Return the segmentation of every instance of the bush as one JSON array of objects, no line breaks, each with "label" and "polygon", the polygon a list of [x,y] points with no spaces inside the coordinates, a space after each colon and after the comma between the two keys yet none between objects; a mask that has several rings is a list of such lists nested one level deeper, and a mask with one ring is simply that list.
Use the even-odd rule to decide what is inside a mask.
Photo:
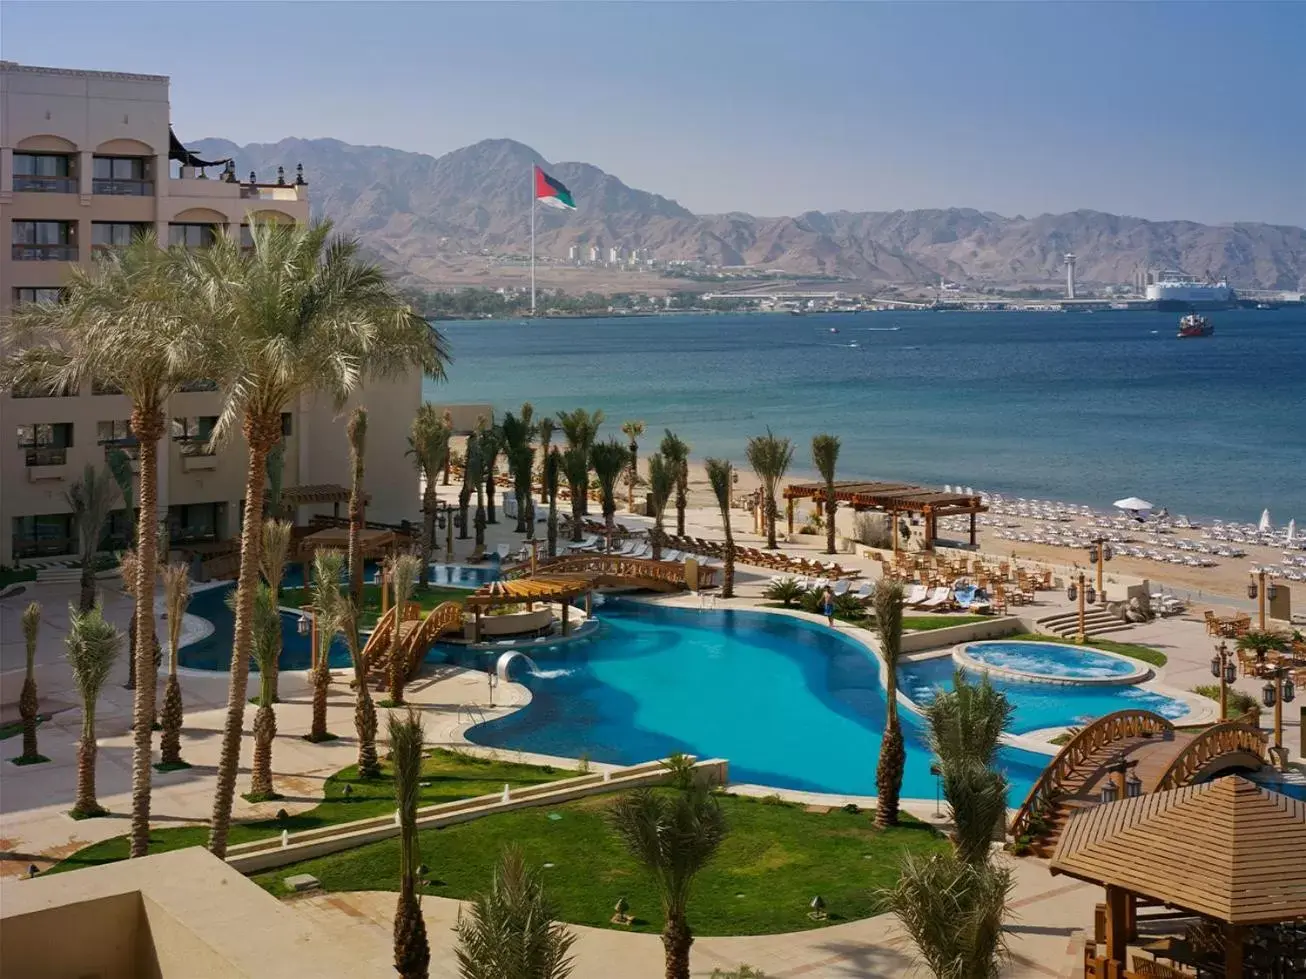
[{"label": "bush", "polygon": [[803,599],[806,591],[795,578],[787,577],[771,583],[764,592],[764,597],[773,601],[779,601],[786,607],[791,607],[795,601]]},{"label": "bush", "polygon": [[[1227,699],[1228,713],[1231,719],[1239,717],[1250,710],[1260,711],[1260,701],[1255,697],[1230,687],[1227,692]],[[1194,686],[1193,693],[1218,701],[1220,696],[1220,686],[1215,684]]]},{"label": "bush", "polygon": [[871,547],[882,548],[892,548],[892,542],[886,516],[882,514],[858,513],[854,515],[852,539]]}]

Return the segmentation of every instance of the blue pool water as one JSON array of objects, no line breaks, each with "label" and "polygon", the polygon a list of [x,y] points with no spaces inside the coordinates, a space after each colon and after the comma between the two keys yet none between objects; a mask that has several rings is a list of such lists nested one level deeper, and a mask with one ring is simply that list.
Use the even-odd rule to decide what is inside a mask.
[{"label": "blue pool water", "polygon": [[995,667],[1060,679],[1094,679],[1130,676],[1138,671],[1138,667],[1130,662],[1089,648],[1050,643],[1022,641],[995,641],[967,645],[964,650],[972,659]]},{"label": "blue pool water", "polygon": [[[529,707],[473,728],[467,737],[479,744],[570,757],[584,753],[598,761],[631,765],[679,751],[729,759],[732,781],[812,791],[875,795],[875,770],[886,713],[877,662],[862,646],[815,623],[760,612],[691,610],[617,601],[602,606],[600,633],[590,641],[530,651],[544,674],[522,677],[534,696]],[[936,789],[918,718],[901,710],[908,750],[903,796],[932,799]],[[1046,756],[1005,748],[1000,760],[1012,784],[1012,799],[1021,800],[1048,760]]]},{"label": "blue pool water", "polygon": [[[1182,702],[1135,685],[1103,686],[1050,685],[1045,683],[1020,681],[990,674],[994,686],[1005,694],[1017,706],[1010,733],[1026,733],[1044,728],[1085,724],[1093,719],[1118,710],[1136,708],[1154,711],[1175,721],[1188,713],[1188,709]],[[956,665],[950,657],[944,656],[904,664],[898,671],[900,685],[904,693],[917,703],[929,703],[938,687],[952,689]]]}]

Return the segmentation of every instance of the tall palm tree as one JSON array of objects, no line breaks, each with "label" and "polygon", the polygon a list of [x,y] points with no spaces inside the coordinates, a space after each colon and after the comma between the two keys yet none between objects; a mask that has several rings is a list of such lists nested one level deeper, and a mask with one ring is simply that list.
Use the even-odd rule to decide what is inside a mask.
[{"label": "tall palm tree", "polygon": [[367,410],[359,405],[351,414],[346,428],[351,466],[351,490],[349,503],[348,562],[350,600],[361,609],[363,602],[364,568],[362,537],[365,526],[365,509],[366,501],[363,485],[364,480],[367,425]]},{"label": "tall palm tree", "polygon": [[[134,651],[137,647],[137,618],[135,610],[136,588],[138,579],[139,563],[136,550],[130,549],[119,554],[119,567],[123,592],[133,600],[133,613],[129,621],[128,634],[128,651]],[[133,654],[128,656],[128,677],[125,689],[136,690],[136,659]],[[155,638],[152,660],[156,664],[161,661],[161,653]]]},{"label": "tall palm tree", "polygon": [[464,454],[464,481],[459,493],[459,539],[466,539],[469,535],[469,509],[474,487],[480,487],[480,455],[478,446],[480,430],[468,434]]},{"label": "tall palm tree", "polygon": [[591,448],[591,463],[599,481],[602,500],[602,510],[608,535],[613,532],[616,503],[615,491],[617,481],[628,466],[630,452],[614,439],[596,444]]},{"label": "tall palm tree", "polygon": [[[569,412],[559,412],[556,418],[570,449],[578,449],[588,462],[589,451],[597,439],[598,431],[604,420],[604,413],[599,409],[592,413],[579,408]],[[588,487],[588,474],[583,482],[584,491],[581,498],[580,514],[585,517],[589,512]]]},{"label": "tall palm tree", "polygon": [[37,729],[39,718],[39,704],[34,670],[36,649],[42,613],[41,603],[32,601],[25,609],[21,617],[21,622],[25,645],[25,676],[20,695],[19,706],[23,738],[22,754],[16,761],[23,764],[32,764],[48,760],[38,751]]},{"label": "tall palm tree", "polygon": [[627,420],[621,425],[621,430],[629,440],[630,461],[627,473],[628,509],[633,511],[635,506],[634,501],[635,488],[638,480],[638,440],[645,433],[645,423],[640,420]]},{"label": "tall palm tree", "polygon": [[497,451],[494,446],[494,436],[488,429],[479,433],[476,440],[476,450],[474,458],[469,451],[468,466],[470,471],[475,461],[474,480],[474,487],[476,499],[476,508],[473,520],[474,536],[474,545],[479,551],[484,549],[487,520],[485,496],[487,467],[490,453]]},{"label": "tall palm tree", "polygon": [[613,828],[630,853],[652,873],[661,896],[665,920],[662,936],[665,953],[667,979],[690,979],[690,948],[694,938],[687,920],[687,907],[694,878],[713,856],[727,835],[726,822],[717,803],[706,786],[700,783],[668,793],[658,793],[645,789],[636,790],[620,797],[610,814]]},{"label": "tall palm tree", "polygon": [[137,627],[132,650],[136,678],[133,717],[131,856],[142,856],[148,851],[152,724],[155,716],[156,654],[154,603],[158,535],[157,506],[158,443],[164,434],[168,399],[183,383],[211,375],[210,365],[216,363],[214,335],[197,311],[198,293],[180,286],[178,271],[179,252],[162,252],[152,234],[143,234],[126,247],[104,250],[90,269],[73,267],[63,303],[23,305],[0,328],[0,348],[12,351],[0,376],[0,386],[21,385],[56,392],[81,389],[93,381],[121,391],[131,403],[130,429],[139,444],[139,504],[142,518],[137,523],[137,581],[133,591]]},{"label": "tall palm tree", "polygon": [[[274,519],[264,522],[261,543],[260,566],[261,574],[271,590],[273,606],[280,607],[280,591],[291,552],[294,524],[290,521]],[[275,633],[275,654],[271,658],[268,672],[272,703],[279,703],[279,667],[282,650],[282,635],[279,627]]]},{"label": "tall palm tree", "polygon": [[528,403],[523,406],[523,417],[514,416],[511,412],[505,414],[500,427],[504,446],[505,456],[514,485],[514,496],[517,508],[517,525],[514,532],[525,533],[529,530],[527,506],[530,495],[532,477],[533,451],[530,444],[534,432],[525,412],[532,407]]},{"label": "tall palm tree", "polygon": [[285,459],[285,442],[281,441],[276,443],[269,452],[267,463],[267,484],[265,518],[277,519],[281,516],[281,498],[283,483]]},{"label": "tall palm tree", "polygon": [[572,521],[571,541],[576,542],[583,540],[583,518],[585,511],[585,501],[588,491],[589,451],[578,446],[568,448],[562,455],[562,469],[570,490],[571,499]]},{"label": "tall palm tree", "polygon": [[[394,604],[401,622],[403,610],[411,598],[415,581],[422,569],[421,559],[413,554],[400,553],[393,556],[389,561],[388,573],[392,583]],[[399,654],[400,630],[396,629],[392,635],[389,667],[389,706],[401,705],[404,701],[404,690],[408,677],[408,664]]]},{"label": "tall palm tree", "polygon": [[923,857],[905,854],[896,887],[880,892],[881,903],[899,919],[936,979],[998,979],[1009,956],[1002,925],[1009,911],[1008,901],[1014,882],[1011,867],[968,863],[951,854],[933,854]]},{"label": "tall palm tree", "polygon": [[[453,453],[449,451],[446,457],[443,470],[442,485],[446,486],[450,485],[450,472]],[[442,418],[445,428],[447,428],[451,436],[453,432],[453,419],[452,412],[449,408],[445,408],[442,414]]]},{"label": "tall palm tree", "polygon": [[484,432],[480,443],[486,499],[486,522],[490,524],[498,524],[495,506],[495,481],[498,457],[503,448],[503,435],[498,426],[491,426]]},{"label": "tall palm tree", "polygon": [[728,461],[709,458],[705,463],[707,476],[722,515],[724,534],[724,563],[721,598],[733,598],[733,591],[735,568],[735,548],[731,524],[731,509],[730,505],[733,477],[733,469]]},{"label": "tall palm tree", "polygon": [[81,736],[79,742],[76,798],[71,814],[75,819],[103,815],[107,812],[98,803],[96,789],[96,762],[97,748],[95,730],[96,702],[121,650],[123,635],[111,624],[104,619],[99,605],[95,605],[87,613],[70,607],[69,630],[66,639],[66,655],[75,685],[82,699],[83,715]]},{"label": "tall palm tree", "polygon": [[544,484],[548,502],[547,549],[548,558],[552,559],[557,556],[558,522],[557,508],[559,485],[562,467],[562,453],[555,447],[546,453],[544,464]]},{"label": "tall palm tree", "polygon": [[451,430],[433,403],[422,402],[414,419],[408,439],[410,447],[407,453],[412,456],[423,481],[423,495],[422,499],[423,521],[418,550],[423,563],[418,585],[419,590],[424,591],[429,587],[430,565],[435,542],[438,507],[438,484],[439,474],[447,462]]},{"label": "tall palm tree", "polygon": [[306,740],[320,742],[334,739],[327,729],[327,704],[331,675],[329,664],[329,654],[333,639],[340,629],[340,580],[344,567],[344,556],[339,550],[318,550],[314,554],[312,590],[313,614],[316,621],[316,643],[312,653],[311,681],[312,695],[311,728]]},{"label": "tall palm tree", "polygon": [[169,675],[166,683],[160,720],[162,725],[160,765],[169,768],[177,768],[186,765],[181,756],[180,740],[184,719],[184,706],[178,675],[178,651],[186,609],[190,599],[190,586],[189,567],[183,562],[175,562],[164,566],[161,570],[168,619],[169,641]]},{"label": "tall palm tree", "polygon": [[665,433],[660,446],[660,452],[673,474],[676,494],[677,524],[677,534],[682,537],[685,532],[685,512],[687,504],[689,445],[668,429]]},{"label": "tall palm tree", "polygon": [[277,798],[272,780],[272,753],[276,730],[274,702],[274,667],[280,648],[281,624],[272,589],[261,581],[256,592],[253,622],[254,638],[252,653],[254,664],[258,666],[260,680],[257,709],[253,724],[254,745],[249,802],[259,802]]},{"label": "tall palm tree", "polygon": [[767,538],[767,548],[776,549],[776,526],[777,514],[776,493],[779,485],[791,463],[794,451],[789,439],[776,437],[768,427],[766,435],[748,439],[746,453],[750,464],[761,481],[764,495]]},{"label": "tall palm tree", "polygon": [[267,457],[282,435],[281,415],[305,393],[321,393],[341,404],[368,377],[397,377],[419,369],[429,376],[441,377],[449,354],[443,337],[402,300],[379,267],[360,260],[357,242],[332,237],[330,224],[285,225],[251,221],[251,249],[221,235],[210,248],[185,250],[180,260],[181,291],[203,298],[198,327],[217,341],[213,372],[226,396],[213,436],[222,442],[239,427],[249,448],[229,690],[208,847],[219,857],[225,856],[237,774],[253,634],[254,599],[258,582]]},{"label": "tall palm tree", "polygon": [[540,472],[541,482],[541,495],[547,495],[547,488],[545,484],[543,466],[544,462],[549,456],[551,449],[552,438],[557,429],[557,424],[553,416],[544,416],[536,422],[536,430],[540,443],[540,450],[541,468]]},{"label": "tall palm tree", "polygon": [[835,498],[835,486],[836,466],[840,449],[840,440],[836,436],[828,434],[819,434],[812,439],[812,452],[813,462],[825,484],[825,517],[827,544],[826,554],[836,554],[835,541],[836,534],[835,517],[837,506]]},{"label": "tall palm tree", "polygon": [[82,478],[64,492],[64,498],[73,515],[73,521],[78,533],[81,547],[81,567],[79,609],[85,613],[96,603],[94,555],[99,549],[105,526],[119,494],[119,488],[107,466],[98,470],[90,463],[84,467]]},{"label": "tall palm tree", "polygon": [[898,715],[897,694],[897,670],[900,658],[903,622],[903,591],[900,581],[881,579],[877,585],[873,599],[877,629],[880,639],[880,652],[886,668],[886,720],[876,772],[877,793],[876,824],[882,827],[893,826],[898,824],[899,802],[905,766],[905,746]]},{"label": "tall palm tree", "polygon": [[665,509],[675,483],[675,472],[659,452],[648,456],[649,481],[654,511],[654,526],[651,534],[654,560],[661,560],[662,547],[665,534],[663,527]]},{"label": "tall palm tree", "polygon": [[388,717],[388,735],[393,766],[394,787],[400,830],[400,886],[393,929],[395,971],[404,979],[427,979],[430,960],[430,950],[418,893],[418,870],[421,860],[416,821],[420,789],[424,734],[419,715],[410,707],[402,719],[392,712]]},{"label": "tall palm tree", "polygon": [[461,979],[564,979],[571,974],[574,964],[571,952],[575,937],[565,925],[554,921],[556,911],[545,895],[543,876],[540,871],[528,869],[520,847],[510,845],[504,848],[494,872],[489,891],[472,901],[465,917],[460,911],[455,928],[457,939],[455,950]]}]

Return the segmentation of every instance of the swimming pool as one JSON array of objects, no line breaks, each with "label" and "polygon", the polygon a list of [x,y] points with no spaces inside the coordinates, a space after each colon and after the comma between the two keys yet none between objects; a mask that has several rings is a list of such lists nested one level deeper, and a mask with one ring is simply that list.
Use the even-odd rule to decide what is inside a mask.
[{"label": "swimming pool", "polygon": [[[991,671],[989,675],[994,687],[1003,692],[1016,707],[1010,733],[1019,734],[1052,727],[1080,726],[1096,718],[1118,710],[1133,708],[1152,710],[1173,721],[1186,716],[1190,708],[1183,702],[1137,685],[1110,686],[1051,685],[1044,683],[1023,681]],[[898,672],[901,691],[918,704],[930,703],[937,688],[951,689],[957,664],[949,656],[940,656],[903,664]]]},{"label": "swimming pool", "polygon": [[[530,650],[541,671],[521,678],[534,695],[531,703],[519,711],[475,727],[467,735],[475,744],[623,764],[642,762],[678,751],[729,759],[731,781],[819,792],[872,795],[885,712],[878,663],[861,645],[817,623],[763,612],[697,610],[614,600],[602,606],[600,631],[594,639],[565,646]],[[936,787],[918,717],[901,710],[908,750],[903,796],[933,799]],[[1049,759],[1044,755],[1007,747],[1000,760],[1012,784],[1012,799],[1018,804]]]},{"label": "swimming pool", "polygon": [[1015,674],[1016,678],[1037,679],[1059,683],[1133,683],[1146,678],[1150,672],[1143,664],[1086,647],[1044,642],[999,640],[965,644],[954,649],[953,659],[968,669],[991,667],[991,672]]}]

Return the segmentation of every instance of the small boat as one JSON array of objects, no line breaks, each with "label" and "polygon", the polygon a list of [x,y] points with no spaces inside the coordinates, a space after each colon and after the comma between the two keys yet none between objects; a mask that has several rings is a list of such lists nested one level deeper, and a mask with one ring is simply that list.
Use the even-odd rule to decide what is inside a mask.
[{"label": "small boat", "polygon": [[838,328],[834,327],[830,327],[829,332],[833,334],[837,334],[839,332]]},{"label": "small boat", "polygon": [[1214,327],[1205,317],[1195,314],[1187,314],[1180,321],[1177,337],[1182,338],[1207,337],[1213,335]]}]

